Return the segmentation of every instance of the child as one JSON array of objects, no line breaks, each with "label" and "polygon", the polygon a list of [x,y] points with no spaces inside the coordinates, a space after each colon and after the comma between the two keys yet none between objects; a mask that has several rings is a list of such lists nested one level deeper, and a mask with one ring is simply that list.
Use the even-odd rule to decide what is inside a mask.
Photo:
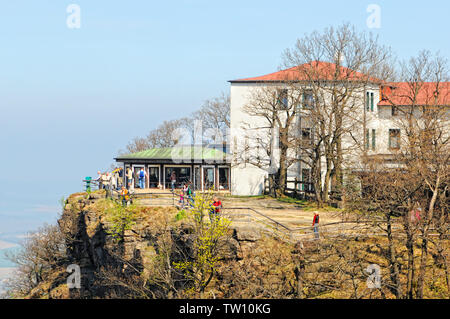
[{"label": "child", "polygon": [[316,240],[317,239],[319,239],[319,214],[317,213],[315,213],[313,219],[312,227],[313,226],[314,228],[314,232]]},{"label": "child", "polygon": [[222,203],[216,196],[213,198],[213,202],[210,209],[210,216],[211,222],[215,219],[217,219],[222,208]]},{"label": "child", "polygon": [[188,201],[191,207],[195,206],[194,205],[193,193],[191,187],[191,183],[189,180],[187,184],[185,187],[186,190],[185,193],[188,199]]},{"label": "child", "polygon": [[179,195],[180,196],[179,203],[181,206],[181,208],[184,208],[184,191],[182,190]]},{"label": "child", "polygon": [[122,189],[120,193],[120,196],[122,200],[122,204],[124,207],[128,206],[129,200],[130,199],[128,190],[123,186],[122,185]]}]

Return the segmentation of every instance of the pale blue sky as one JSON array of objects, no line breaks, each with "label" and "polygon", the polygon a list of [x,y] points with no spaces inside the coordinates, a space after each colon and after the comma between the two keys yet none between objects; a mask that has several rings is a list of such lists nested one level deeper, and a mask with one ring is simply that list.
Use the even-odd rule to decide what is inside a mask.
[{"label": "pale blue sky", "polygon": [[[281,53],[305,33],[347,21],[366,31],[367,6],[373,3],[381,6],[381,28],[371,30],[380,35],[381,42],[392,47],[400,58],[406,58],[422,49],[439,50],[443,56],[450,57],[450,41],[448,22],[449,2],[444,0],[412,1],[363,1],[359,0],[333,1],[212,1],[162,1],[44,0],[14,1],[0,0],[0,120],[1,172],[0,185],[0,234],[30,230],[46,221],[54,222],[60,197],[82,189],[82,178],[109,167],[118,150],[134,137],[143,135],[163,121],[183,116],[198,108],[204,100],[229,90],[228,80],[265,74],[276,71],[281,62]],[[66,8],[71,2],[81,6],[81,29],[68,29],[66,25]]]}]

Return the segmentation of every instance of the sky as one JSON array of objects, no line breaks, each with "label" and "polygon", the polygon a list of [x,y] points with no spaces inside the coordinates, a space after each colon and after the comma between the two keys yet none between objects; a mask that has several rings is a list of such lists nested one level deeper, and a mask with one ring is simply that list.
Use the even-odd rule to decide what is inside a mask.
[{"label": "sky", "polygon": [[[109,168],[118,152],[135,136],[144,136],[163,121],[188,115],[200,107],[204,100],[229,91],[229,80],[266,74],[279,70],[283,50],[293,46],[298,38],[313,31],[349,22],[362,31],[370,31],[378,35],[381,43],[391,47],[400,59],[407,59],[424,48],[450,58],[450,41],[448,18],[450,3],[444,0],[412,1],[401,0],[379,1],[375,0],[315,1],[235,1],[191,0],[187,1],[41,0],[0,0],[0,171],[0,240],[13,243],[26,232],[35,229],[44,223],[54,223],[61,209],[60,199],[83,189],[82,179],[86,176],[96,176],[97,171]],[[67,24],[67,8],[71,3],[80,7],[80,28],[70,29]],[[366,10],[371,3],[380,7],[380,28],[369,28],[366,21],[370,14]]]}]

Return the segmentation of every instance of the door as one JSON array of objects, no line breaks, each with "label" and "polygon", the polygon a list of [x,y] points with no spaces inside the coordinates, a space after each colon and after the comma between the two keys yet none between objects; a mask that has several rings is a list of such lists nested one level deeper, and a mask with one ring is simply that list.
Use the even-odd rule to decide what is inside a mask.
[{"label": "door", "polygon": [[203,179],[204,185],[204,190],[214,190],[215,188],[215,171],[214,167],[203,167],[203,173],[204,181]]},{"label": "door", "polygon": [[157,188],[159,183],[160,174],[159,173],[159,166],[150,166],[148,167],[149,183],[149,188]]},{"label": "door", "polygon": [[227,167],[219,167],[219,190],[229,190],[229,168]]},{"label": "door", "polygon": [[[143,167],[145,166],[133,166],[134,178],[134,184],[135,188],[139,188],[140,187],[139,182],[140,170],[145,168]],[[145,187],[145,172],[143,177],[144,181],[144,189]]]},{"label": "door", "polygon": [[166,186],[165,184],[166,189],[171,187],[171,177],[173,173],[176,181],[175,186],[177,188],[182,188],[182,186],[191,180],[191,167],[185,166],[167,166],[169,167],[165,167],[165,180]]}]

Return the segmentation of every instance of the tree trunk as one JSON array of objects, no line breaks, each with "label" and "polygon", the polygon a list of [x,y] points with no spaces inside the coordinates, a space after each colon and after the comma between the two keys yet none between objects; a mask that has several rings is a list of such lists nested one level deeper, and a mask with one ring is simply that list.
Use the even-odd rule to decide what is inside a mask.
[{"label": "tree trunk", "polygon": [[408,299],[413,299],[414,281],[415,277],[414,250],[414,235],[411,229],[411,225],[407,225],[406,235],[407,237],[406,242],[406,246],[408,255],[407,282],[407,290],[406,295]]},{"label": "tree trunk", "polygon": [[285,195],[287,184],[287,157],[288,147],[286,143],[287,135],[281,132],[280,137],[280,158],[279,179],[279,188],[281,193]]},{"label": "tree trunk", "polygon": [[450,277],[448,263],[448,258],[445,250],[442,243],[446,242],[445,241],[445,234],[440,229],[439,232],[439,240],[436,246],[438,253],[439,256],[442,261],[442,267],[443,265],[446,280],[447,288],[447,293],[450,294]]},{"label": "tree trunk", "polygon": [[336,160],[334,164],[335,174],[335,187],[334,191],[336,192],[338,197],[342,200],[343,200],[342,196],[343,196],[342,192],[343,188],[343,172],[342,168],[343,160],[342,141],[342,137],[338,137],[337,142],[336,149],[337,147],[337,153]]},{"label": "tree trunk", "polygon": [[434,211],[434,207],[436,202],[439,190],[440,182],[440,178],[438,175],[435,187],[433,191],[433,195],[430,202],[426,216],[423,221],[422,236],[421,254],[420,263],[419,274],[417,282],[417,287],[416,294],[418,299],[423,299],[423,292],[424,282],[426,270],[426,266],[428,254],[428,242],[429,228],[432,221]]},{"label": "tree trunk", "polygon": [[332,163],[331,159],[327,158],[326,160],[326,164],[327,166],[324,180],[324,184],[322,192],[323,195],[322,196],[324,202],[327,203],[329,202],[329,196],[330,180],[332,168]]},{"label": "tree trunk", "polygon": [[389,212],[386,216],[387,222],[387,226],[388,248],[388,258],[389,262],[390,276],[393,286],[393,287],[389,289],[393,292],[397,299],[401,299],[402,297],[400,285],[400,280],[398,264],[396,258],[395,246],[394,240],[392,234],[392,225],[391,216]]},{"label": "tree trunk", "polygon": [[312,166],[312,178],[314,187],[314,191],[318,207],[322,207],[323,205],[322,195],[321,188],[321,170],[320,157],[316,156],[315,160]]},{"label": "tree trunk", "polygon": [[417,282],[416,295],[418,299],[423,299],[423,291],[424,281],[426,270],[426,265],[428,254],[428,241],[427,237],[428,235],[426,230],[422,234],[421,254],[420,261],[420,265],[418,278]]}]

